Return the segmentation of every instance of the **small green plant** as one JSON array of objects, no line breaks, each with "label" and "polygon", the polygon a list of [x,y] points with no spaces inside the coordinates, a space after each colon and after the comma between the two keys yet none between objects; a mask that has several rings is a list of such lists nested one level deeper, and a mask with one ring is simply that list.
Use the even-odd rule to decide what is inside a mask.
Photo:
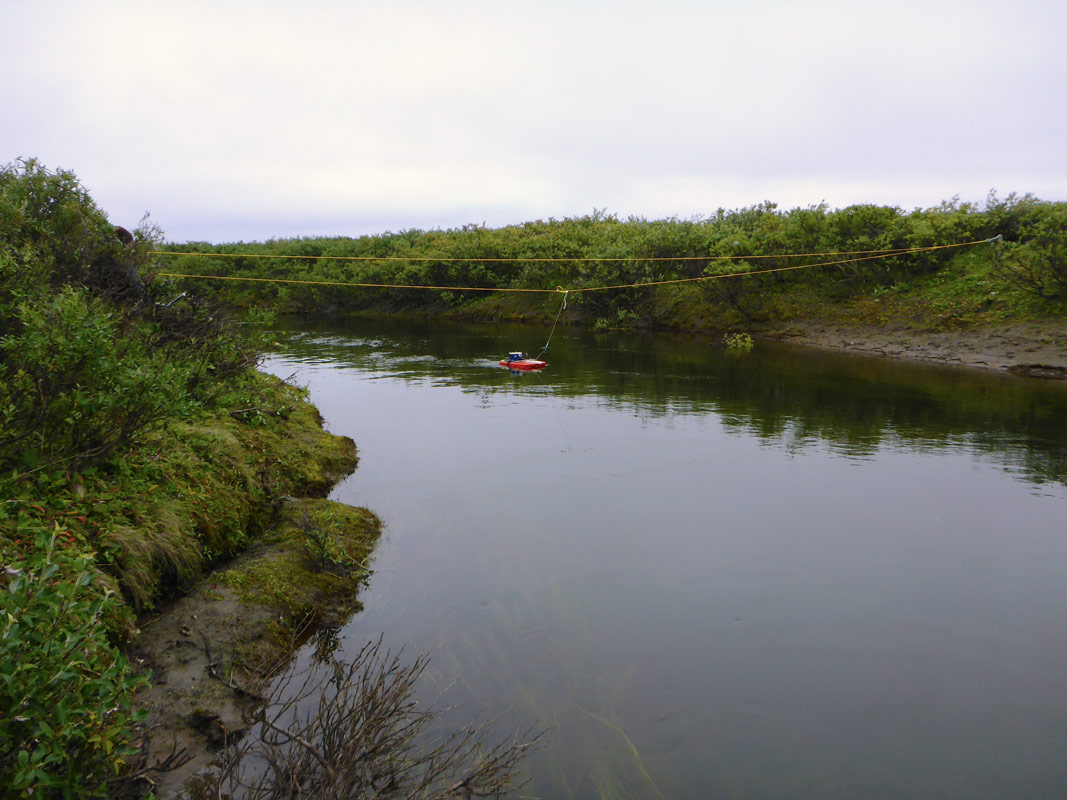
[{"label": "small green plant", "polygon": [[4,562],[5,587],[0,588],[0,740],[0,783],[15,797],[71,797],[106,796],[109,784],[117,779],[126,759],[137,751],[131,747],[129,697],[148,678],[133,675],[124,657],[108,643],[102,619],[118,601],[109,590],[96,587],[90,556],[70,554],[59,545],[60,531],[38,533],[36,550],[25,560]]},{"label": "small green plant", "polygon": [[258,306],[248,308],[246,320],[248,324],[258,326],[268,327],[273,325],[276,321],[276,312],[272,309],[265,308]]},{"label": "small green plant", "polygon": [[749,352],[754,346],[754,341],[751,335],[745,332],[737,332],[724,335],[723,339],[723,343],[730,352]]},{"label": "small green plant", "polygon": [[367,559],[360,561],[350,557],[339,541],[342,532],[340,529],[341,521],[328,509],[310,513],[304,512],[296,523],[297,527],[306,534],[307,538],[305,543],[306,553],[317,571],[341,570],[347,574],[361,572],[370,574],[366,563]]}]

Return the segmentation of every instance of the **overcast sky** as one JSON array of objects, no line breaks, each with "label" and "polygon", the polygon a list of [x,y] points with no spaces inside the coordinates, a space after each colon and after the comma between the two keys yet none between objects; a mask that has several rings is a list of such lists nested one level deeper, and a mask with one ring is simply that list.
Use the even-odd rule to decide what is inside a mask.
[{"label": "overcast sky", "polygon": [[955,195],[980,203],[990,189],[1067,201],[1067,3],[1062,0],[894,0],[653,0],[637,3],[596,0],[391,1],[147,2],[0,0],[4,42],[0,48],[0,163],[28,156],[75,172],[113,222],[132,228],[147,210],[172,241],[229,241],[514,223],[606,211],[621,216],[688,218],[771,200],[784,207],[870,203],[927,208]]}]

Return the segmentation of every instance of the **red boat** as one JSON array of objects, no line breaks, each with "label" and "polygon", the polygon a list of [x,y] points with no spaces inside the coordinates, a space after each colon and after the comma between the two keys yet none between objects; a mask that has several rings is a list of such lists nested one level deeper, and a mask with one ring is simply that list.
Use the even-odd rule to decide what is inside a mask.
[{"label": "red boat", "polygon": [[500,366],[516,370],[537,370],[545,368],[548,362],[527,358],[525,354],[521,352],[511,352],[506,360],[499,361]]}]

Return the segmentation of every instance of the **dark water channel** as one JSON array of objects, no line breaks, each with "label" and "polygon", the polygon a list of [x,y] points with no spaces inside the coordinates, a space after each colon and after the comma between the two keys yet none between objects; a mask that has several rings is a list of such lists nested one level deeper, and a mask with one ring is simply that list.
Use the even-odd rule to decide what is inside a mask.
[{"label": "dark water channel", "polygon": [[280,350],[267,369],[308,385],[331,430],[356,439],[362,463],[333,496],[375,510],[386,525],[362,611],[342,632],[351,651],[383,631],[387,644],[433,655],[424,691],[460,708],[463,719],[480,710],[510,730],[534,721],[552,728],[548,743],[528,764],[532,782],[522,794],[566,798],[1047,798],[1067,793],[1067,386],[1027,379],[766,346],[740,357],[689,339],[593,335],[557,329],[544,374],[513,375],[495,364],[508,349],[538,350],[548,332],[542,328],[308,320],[279,333]]}]

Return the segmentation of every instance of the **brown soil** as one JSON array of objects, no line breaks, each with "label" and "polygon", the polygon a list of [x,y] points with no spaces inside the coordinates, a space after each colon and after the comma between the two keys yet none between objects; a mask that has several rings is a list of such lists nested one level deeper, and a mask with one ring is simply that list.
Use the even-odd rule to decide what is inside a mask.
[{"label": "brown soil", "polygon": [[803,345],[888,357],[1000,370],[1036,377],[1066,379],[1067,375],[1067,322],[1048,321],[1006,325],[987,329],[959,329],[924,333],[902,328],[828,325],[816,322],[793,323],[786,329],[773,334],[771,338]]},{"label": "brown soil", "polygon": [[143,623],[142,634],[132,655],[153,673],[151,687],[137,696],[135,706],[148,711],[143,751],[149,765],[159,763],[175,750],[191,757],[182,767],[153,776],[157,798],[167,798],[194,774],[209,767],[228,734],[238,735],[244,730],[244,716],[256,707],[254,683],[246,673],[242,678],[252,693],[235,692],[232,672],[218,660],[226,656],[231,663],[234,648],[250,645],[249,638],[264,637],[271,615],[268,609],[248,608],[232,590],[205,582],[156,619]]},{"label": "brown soil", "polygon": [[178,768],[151,774],[152,787],[160,800],[177,795],[190,777],[210,767],[225,742],[244,733],[247,715],[258,706],[265,681],[287,663],[295,647],[317,630],[339,624],[360,606],[355,596],[367,573],[357,567],[324,569],[310,560],[300,524],[310,514],[326,512],[338,524],[336,538],[353,566],[368,556],[381,528],[370,512],[323,500],[296,499],[288,501],[273,529],[243,555],[204,579],[194,589],[155,617],[140,621],[141,633],[129,655],[141,666],[152,671],[150,687],[135,696],[134,707],[149,712],[142,729],[143,753],[150,765],[165,760],[171,753],[184,751],[191,758]]}]

